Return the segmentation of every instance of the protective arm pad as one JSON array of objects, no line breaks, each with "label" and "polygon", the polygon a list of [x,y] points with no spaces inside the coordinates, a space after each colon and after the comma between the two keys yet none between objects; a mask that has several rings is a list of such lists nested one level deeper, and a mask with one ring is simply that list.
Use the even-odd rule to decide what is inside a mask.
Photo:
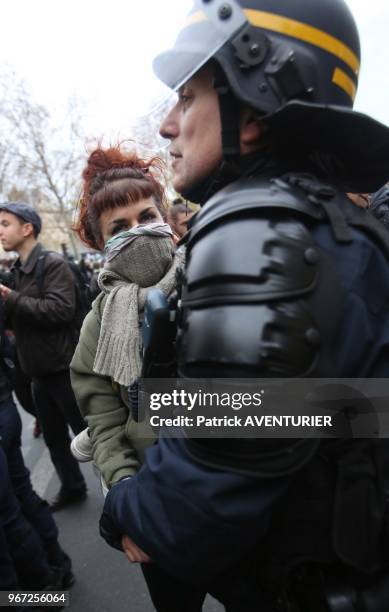
[{"label": "protective arm pad", "polygon": [[312,220],[295,211],[278,210],[274,207],[260,210],[242,210],[203,225],[188,243],[186,277],[183,288],[182,312],[178,342],[179,375],[191,377],[281,377],[332,376],[331,347],[336,338],[340,313],[340,282],[334,264],[315,242],[312,235]]}]

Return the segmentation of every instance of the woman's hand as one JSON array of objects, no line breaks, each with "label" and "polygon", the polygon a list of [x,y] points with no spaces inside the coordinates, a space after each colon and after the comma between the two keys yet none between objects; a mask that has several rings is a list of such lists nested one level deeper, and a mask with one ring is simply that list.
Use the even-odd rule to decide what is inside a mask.
[{"label": "woman's hand", "polygon": [[175,233],[173,231],[172,239],[174,244],[177,245],[178,241],[180,240],[180,236],[179,236]]},{"label": "woman's hand", "polygon": [[145,553],[125,534],[122,538],[122,546],[125,553],[128,559],[132,563],[145,563],[151,561],[150,557]]}]

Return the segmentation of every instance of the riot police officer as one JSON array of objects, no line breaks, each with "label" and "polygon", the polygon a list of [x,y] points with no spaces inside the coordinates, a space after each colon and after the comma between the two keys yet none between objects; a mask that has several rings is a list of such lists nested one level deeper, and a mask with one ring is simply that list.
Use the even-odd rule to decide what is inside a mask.
[{"label": "riot police officer", "polygon": [[[178,93],[177,103],[162,123],[161,134],[170,140],[174,187],[181,195],[203,205],[187,237],[187,257],[177,338],[177,373],[183,377],[381,377],[389,374],[388,260],[389,243],[384,229],[346,198],[345,192],[372,192],[388,179],[389,130],[369,117],[352,111],[361,66],[358,30],[344,0],[293,1],[277,0],[197,0],[172,49],[157,57],[153,66],[159,78]],[[107,497],[101,523],[102,535],[113,545],[126,533],[128,557],[145,563],[150,557],[166,571],[212,592],[230,611],[335,610],[382,612],[389,604],[384,579],[385,563],[380,546],[384,532],[385,497],[377,473],[382,447],[369,440],[362,445],[348,441],[326,448],[317,440],[259,440],[243,443],[165,438],[149,451],[145,466],[137,476],[114,486]]]}]

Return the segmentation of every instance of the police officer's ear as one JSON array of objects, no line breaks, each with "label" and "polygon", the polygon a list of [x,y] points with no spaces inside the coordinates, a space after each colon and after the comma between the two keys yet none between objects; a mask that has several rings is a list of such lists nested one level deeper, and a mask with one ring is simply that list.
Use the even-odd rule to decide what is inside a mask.
[{"label": "police officer's ear", "polygon": [[258,118],[254,110],[248,107],[242,107],[240,119],[240,143],[241,153],[245,154],[253,152],[262,146],[261,139],[264,132],[264,125]]}]

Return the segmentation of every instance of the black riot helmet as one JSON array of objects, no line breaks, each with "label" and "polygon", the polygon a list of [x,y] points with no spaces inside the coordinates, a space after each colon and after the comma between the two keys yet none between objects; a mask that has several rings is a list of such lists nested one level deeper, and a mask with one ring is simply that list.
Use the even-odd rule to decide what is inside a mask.
[{"label": "black riot helmet", "polygon": [[[373,119],[352,110],[357,89],[360,66],[360,47],[358,31],[352,15],[344,0],[196,0],[172,48],[154,59],[154,69],[158,77],[172,89],[177,89],[209,61],[213,59],[224,78],[217,77],[219,90],[224,92],[228,89],[235,99],[253,108],[273,130],[293,140],[308,152],[319,152],[333,158],[332,162],[348,190],[368,192],[376,189],[389,179],[389,129]],[[231,105],[230,116],[224,117],[222,107],[222,124],[231,123]],[[231,138],[226,148],[232,151]]]}]

